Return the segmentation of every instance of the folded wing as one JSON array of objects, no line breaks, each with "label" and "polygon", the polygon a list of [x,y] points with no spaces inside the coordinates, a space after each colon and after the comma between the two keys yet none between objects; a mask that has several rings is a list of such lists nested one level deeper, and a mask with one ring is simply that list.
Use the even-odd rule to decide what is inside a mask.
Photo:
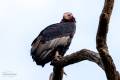
[{"label": "folded wing", "polygon": [[73,36],[75,32],[75,24],[73,23],[56,23],[58,24],[54,24],[49,26],[43,30],[33,42],[32,44],[31,53],[33,59],[38,65],[42,65],[43,66],[47,63],[51,61],[53,59],[56,52],[57,51],[63,56],[69,47],[70,44]]}]

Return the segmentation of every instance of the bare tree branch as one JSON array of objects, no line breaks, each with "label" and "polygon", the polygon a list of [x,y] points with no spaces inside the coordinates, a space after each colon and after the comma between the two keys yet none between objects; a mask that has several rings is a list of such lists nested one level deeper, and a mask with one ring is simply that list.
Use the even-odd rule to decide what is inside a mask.
[{"label": "bare tree branch", "polygon": [[63,67],[76,63],[84,60],[88,60],[94,62],[100,67],[104,70],[104,67],[102,62],[98,53],[85,49],[83,49],[79,51],[66,56],[62,58],[60,59],[62,60],[57,61],[59,60],[53,60],[51,63],[52,66],[53,64],[54,68],[52,75],[49,77],[52,78],[48,80],[62,80],[63,74]]},{"label": "bare tree branch", "polygon": [[71,54],[64,57],[60,60],[59,61],[55,60],[53,60],[51,64],[55,66],[56,67],[64,67],[75,63],[85,60],[87,60],[97,63],[95,64],[99,64],[97,65],[102,68],[104,71],[104,68],[99,55],[98,53],[85,49],[83,49],[81,50]]},{"label": "bare tree branch", "polygon": [[50,75],[49,80],[62,80],[64,71],[63,68],[59,67],[55,67],[54,66],[53,71]]},{"label": "bare tree branch", "polygon": [[111,56],[110,57],[109,53],[106,41],[108,31],[108,27],[110,26],[108,26],[110,19],[110,17],[112,12],[114,1],[115,0],[105,0],[105,2],[103,10],[101,14],[100,19],[98,30],[96,38],[96,43],[97,49],[99,53],[104,66],[106,75],[108,80],[120,80],[119,75],[119,73],[117,71],[114,63]]}]

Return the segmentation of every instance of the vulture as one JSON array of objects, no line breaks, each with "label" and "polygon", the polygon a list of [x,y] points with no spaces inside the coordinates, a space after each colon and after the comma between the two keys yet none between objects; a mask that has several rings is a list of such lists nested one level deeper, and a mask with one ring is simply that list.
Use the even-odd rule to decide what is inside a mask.
[{"label": "vulture", "polygon": [[37,65],[41,65],[43,68],[45,64],[51,61],[57,56],[59,55],[59,56],[63,57],[66,52],[68,49],[70,45],[76,29],[76,24],[75,24],[76,22],[74,17],[72,13],[68,12],[65,12],[63,15],[63,16],[62,20],[58,23],[53,24],[47,27],[41,31],[39,35],[35,38],[31,45],[32,46],[31,50],[31,54],[33,61],[35,61]]}]

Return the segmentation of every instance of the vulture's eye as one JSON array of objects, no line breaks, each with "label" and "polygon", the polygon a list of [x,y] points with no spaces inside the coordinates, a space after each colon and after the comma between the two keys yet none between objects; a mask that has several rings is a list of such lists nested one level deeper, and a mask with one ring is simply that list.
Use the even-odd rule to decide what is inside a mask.
[{"label": "vulture's eye", "polygon": [[69,13],[68,16],[71,16]]}]

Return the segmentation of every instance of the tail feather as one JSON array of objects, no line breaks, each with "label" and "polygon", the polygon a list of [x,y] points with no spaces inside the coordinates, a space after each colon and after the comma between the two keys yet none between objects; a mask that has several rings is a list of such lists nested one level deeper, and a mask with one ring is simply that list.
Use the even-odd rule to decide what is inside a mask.
[{"label": "tail feather", "polygon": [[39,55],[37,54],[37,50],[31,50],[31,54],[32,58],[36,63],[38,65],[42,65],[40,66],[44,67],[44,65],[52,60],[52,54],[51,56],[52,51],[51,48],[50,50],[46,50],[38,54],[41,54]]}]

